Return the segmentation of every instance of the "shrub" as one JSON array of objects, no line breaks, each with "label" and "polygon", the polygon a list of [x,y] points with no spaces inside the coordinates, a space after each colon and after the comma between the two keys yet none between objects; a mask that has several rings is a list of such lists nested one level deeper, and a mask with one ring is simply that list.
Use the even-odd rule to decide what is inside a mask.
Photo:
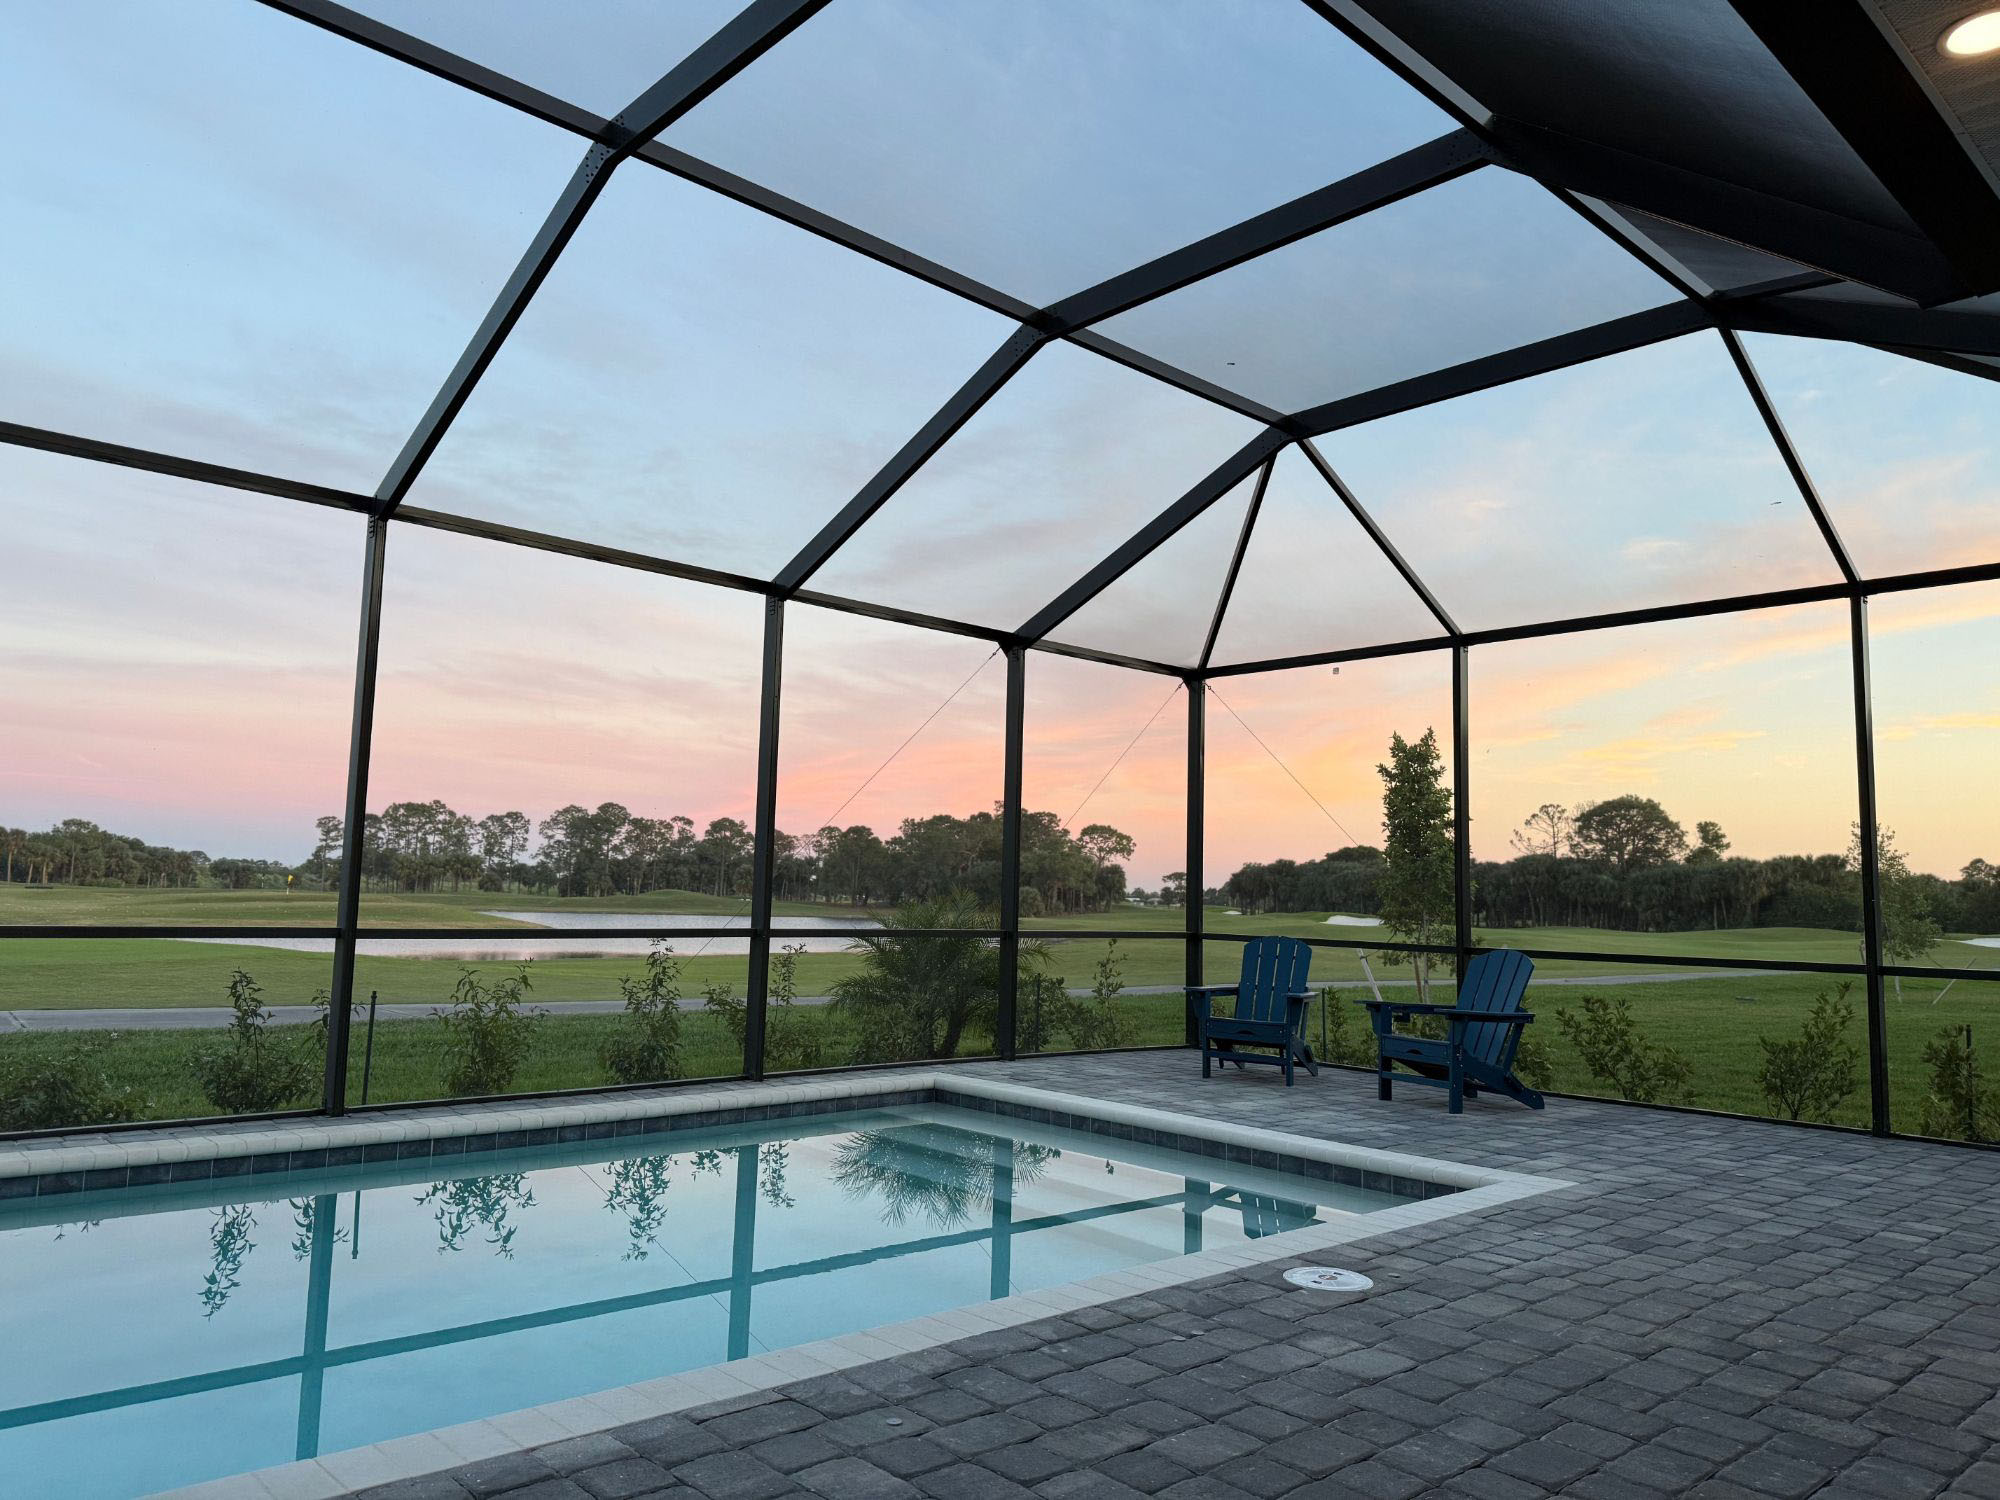
[{"label": "shrub", "polygon": [[1921,1057],[1930,1070],[1929,1086],[1920,1117],[1920,1134],[1942,1138],[1981,1141],[2000,1139],[2000,1098],[1981,1086],[1970,1026],[1946,1026],[1926,1046]]},{"label": "shrub", "polygon": [[1020,1054],[1050,1050],[1059,1036],[1071,1050],[1096,1050],[1126,1045],[1131,1042],[1131,1024],[1117,1009],[1117,1000],[1124,992],[1122,956],[1114,939],[1093,966],[1093,985],[1087,999],[1068,993],[1066,977],[1047,972],[1048,948],[1039,944],[1023,945],[1017,991],[1015,1047]]},{"label": "shrub", "polygon": [[433,1011],[446,1029],[444,1092],[454,1096],[498,1095],[507,1091],[530,1048],[544,1013],[523,1010],[524,995],[531,987],[528,964],[521,965],[515,974],[485,985],[475,970],[464,968],[454,988],[449,1011]]},{"label": "shrub", "polygon": [[[808,1069],[824,1066],[824,1039],[820,1017],[796,1003],[796,964],[803,945],[784,947],[771,956],[766,1008],[764,1064],[767,1071]],[[731,986],[719,981],[704,990],[706,1009],[723,1023],[741,1052],[746,1042],[747,1002],[736,997]]]},{"label": "shrub", "polygon": [[1344,1002],[1338,991],[1330,988],[1320,993],[1321,1023],[1319,1043],[1316,1053],[1320,1061],[1336,1064],[1373,1067],[1377,1059],[1375,1040],[1371,1029],[1349,1030],[1355,1020],[1354,1007]]},{"label": "shrub", "polygon": [[1117,951],[1117,939],[1112,939],[1094,966],[1089,1002],[1074,1003],[1066,1027],[1072,1046],[1080,1050],[1093,1050],[1128,1045],[1131,1040],[1131,1025],[1118,1011],[1116,1002],[1123,992],[1123,958]]},{"label": "shrub", "polygon": [[1523,1084],[1532,1089],[1545,1090],[1553,1087],[1555,1074],[1554,1061],[1550,1046],[1534,1029],[1532,1025],[1523,1029],[1513,1065],[1514,1076]]},{"label": "shrub", "polygon": [[1637,1102],[1687,1103],[1692,1101],[1692,1067],[1682,1053],[1644,1039],[1630,1013],[1629,1000],[1622,996],[1614,1000],[1588,995],[1581,998],[1581,1015],[1561,1007],[1554,1013],[1559,1029],[1575,1048],[1591,1076],[1626,1099]]},{"label": "shrub", "polygon": [[619,1028],[600,1050],[600,1062],[618,1083],[635,1084],[682,1077],[679,960],[668,941],[655,939],[646,956],[643,978],[621,977],[619,982],[625,1006]]},{"label": "shrub", "polygon": [[1858,1088],[1860,1051],[1845,1039],[1855,1010],[1847,998],[1852,986],[1843,982],[1834,996],[1820,992],[1797,1037],[1780,1041],[1760,1036],[1757,1041],[1764,1056],[1755,1078],[1775,1112],[1787,1119],[1831,1122],[1837,1109]]},{"label": "shrub", "polygon": [[802,945],[787,945],[772,957],[766,1025],[766,1067],[771,1070],[810,1069],[825,1065],[825,1040],[821,1017],[814,1008],[798,1006],[796,972],[798,955],[805,950]]},{"label": "shrub", "polygon": [[80,1127],[126,1122],[152,1113],[151,1105],[132,1089],[114,1087],[99,1064],[103,1053],[118,1040],[116,1032],[81,1038],[49,1053],[36,1050],[0,1068],[0,1130],[19,1131]]},{"label": "shrub", "polygon": [[272,1030],[270,1013],[261,1002],[261,987],[241,968],[232,971],[227,993],[234,1015],[224,1044],[199,1050],[191,1066],[204,1096],[219,1111],[230,1114],[267,1112],[310,1101],[320,1081],[314,1051],[323,1059],[327,997],[323,991],[313,998],[321,1010],[321,1023],[292,1036],[280,1036]]}]

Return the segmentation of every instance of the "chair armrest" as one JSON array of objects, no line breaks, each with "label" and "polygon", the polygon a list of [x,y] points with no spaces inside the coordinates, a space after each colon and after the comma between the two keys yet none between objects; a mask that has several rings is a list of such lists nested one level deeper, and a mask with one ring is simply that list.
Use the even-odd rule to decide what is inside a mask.
[{"label": "chair armrest", "polygon": [[1371,1000],[1360,1001],[1369,1010],[1385,1009],[1401,1013],[1426,1014],[1452,1014],[1459,1008],[1455,1005],[1426,1004],[1414,1002],[1401,1002],[1390,1000]]},{"label": "chair armrest", "polygon": [[1190,994],[1208,995],[1227,994],[1236,994],[1240,988],[1240,984],[1225,985],[1183,986],[1184,990]]}]

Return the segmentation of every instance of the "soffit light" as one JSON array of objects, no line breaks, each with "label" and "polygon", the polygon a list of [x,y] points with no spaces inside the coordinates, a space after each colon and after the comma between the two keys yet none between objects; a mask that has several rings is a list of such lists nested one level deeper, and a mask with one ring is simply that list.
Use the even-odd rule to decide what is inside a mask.
[{"label": "soffit light", "polygon": [[1940,50],[1949,56],[1963,58],[1981,57],[2000,50],[2000,9],[1992,9],[1971,16],[1955,24],[1944,33],[1939,43]]}]

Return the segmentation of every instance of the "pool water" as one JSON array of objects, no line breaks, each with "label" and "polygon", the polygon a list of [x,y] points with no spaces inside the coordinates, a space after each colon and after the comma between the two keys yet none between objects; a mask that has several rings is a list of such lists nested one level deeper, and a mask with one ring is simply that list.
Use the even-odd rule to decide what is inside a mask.
[{"label": "pool water", "polygon": [[0,1491],[11,1496],[128,1497],[527,1407],[1299,1227],[1330,1215],[1363,1213],[1401,1201],[1381,1193],[926,1104],[483,1155],[407,1162],[28,1200],[0,1206]]}]

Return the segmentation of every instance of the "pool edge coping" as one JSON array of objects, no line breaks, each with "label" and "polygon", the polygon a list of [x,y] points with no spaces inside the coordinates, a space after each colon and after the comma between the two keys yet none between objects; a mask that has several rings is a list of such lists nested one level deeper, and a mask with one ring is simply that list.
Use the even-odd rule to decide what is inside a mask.
[{"label": "pool edge coping", "polygon": [[[1282,1261],[1574,1186],[1568,1181],[1237,1125],[1211,1118],[951,1072],[914,1068],[820,1082],[743,1084],[532,1108],[499,1105],[263,1131],[177,1132],[200,1141],[242,1143],[217,1155],[252,1154],[250,1142],[325,1133],[351,1145],[356,1130],[410,1129],[403,1139],[471,1134],[500,1117],[527,1116],[535,1127],[711,1112],[723,1101],[751,1094],[762,1104],[844,1100],[928,1090],[941,1105],[966,1097],[1022,1108],[1064,1111],[1138,1129],[1160,1131],[1368,1171],[1443,1183],[1457,1190],[1266,1237],[1251,1244],[1184,1255],[633,1384],[159,1492],[152,1500],[321,1500],[731,1400],[758,1403],[783,1386],[1252,1266]],[[160,1148],[169,1142],[136,1140],[131,1149]]]}]

